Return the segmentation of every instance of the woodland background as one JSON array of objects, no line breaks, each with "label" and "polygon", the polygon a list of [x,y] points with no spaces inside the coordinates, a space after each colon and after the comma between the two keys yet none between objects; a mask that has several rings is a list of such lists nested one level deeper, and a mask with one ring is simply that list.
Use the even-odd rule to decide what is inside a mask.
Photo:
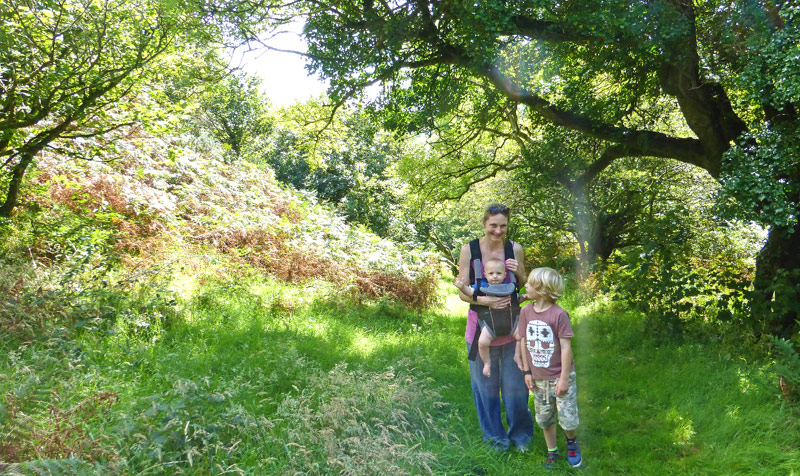
[{"label": "woodland background", "polygon": [[[544,472],[540,435],[529,453],[495,454],[482,443],[469,389],[463,338],[465,308],[450,284],[458,249],[481,232],[480,219],[487,203],[505,203],[512,208],[509,238],[525,246],[527,267],[552,266],[566,275],[569,290],[562,303],[573,317],[582,414],[581,440],[588,474],[799,474],[800,343],[800,156],[798,148],[800,89],[800,8],[789,2],[747,1],[345,1],[182,1],[6,0],[0,11],[0,472],[15,474],[525,474]],[[331,81],[326,95],[286,107],[274,107],[259,88],[259,79],[230,67],[233,48],[274,48],[274,33],[303,20],[309,70]]]}]

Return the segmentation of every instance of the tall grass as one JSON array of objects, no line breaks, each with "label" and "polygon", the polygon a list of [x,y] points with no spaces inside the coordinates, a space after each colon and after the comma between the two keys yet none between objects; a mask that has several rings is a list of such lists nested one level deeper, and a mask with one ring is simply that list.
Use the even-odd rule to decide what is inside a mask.
[{"label": "tall grass", "polygon": [[[442,312],[410,311],[387,302],[357,305],[347,302],[325,283],[288,285],[255,275],[229,277],[180,272],[162,287],[160,301],[144,292],[121,301],[113,322],[13,344],[0,342],[0,458],[9,474],[305,474],[544,475],[544,443],[538,429],[529,452],[496,453],[483,444],[472,403],[463,338],[465,309],[450,291]],[[581,417],[579,433],[585,457],[584,468],[575,471],[562,462],[555,474],[800,474],[798,413],[781,400],[769,365],[693,341],[667,342],[649,339],[642,317],[597,300],[583,305],[571,294],[562,303],[573,315]],[[167,318],[145,320],[156,313]]]}]

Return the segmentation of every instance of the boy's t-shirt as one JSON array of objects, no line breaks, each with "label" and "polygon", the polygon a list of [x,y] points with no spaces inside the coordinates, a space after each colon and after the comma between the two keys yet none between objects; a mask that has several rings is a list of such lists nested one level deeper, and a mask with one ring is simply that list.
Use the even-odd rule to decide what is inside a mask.
[{"label": "boy's t-shirt", "polygon": [[[534,380],[552,380],[560,377],[561,371],[561,351],[560,338],[570,338],[574,337],[567,312],[556,304],[541,312],[535,311],[533,304],[529,304],[522,308],[518,324],[518,331],[520,335],[524,336],[526,351],[522,353],[527,360]],[[570,369],[574,371],[574,360]]]}]

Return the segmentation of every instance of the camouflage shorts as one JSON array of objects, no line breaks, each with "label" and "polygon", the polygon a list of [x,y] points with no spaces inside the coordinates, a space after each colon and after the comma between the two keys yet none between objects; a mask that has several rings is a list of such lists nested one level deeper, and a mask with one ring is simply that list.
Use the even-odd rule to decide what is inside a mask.
[{"label": "camouflage shorts", "polygon": [[536,420],[540,427],[544,428],[548,428],[556,423],[556,410],[558,415],[558,421],[563,430],[574,430],[578,428],[579,422],[577,402],[577,394],[576,375],[574,371],[569,374],[569,386],[567,394],[561,397],[557,397],[555,393],[556,385],[558,379],[548,380],[534,380],[535,390],[534,394],[535,416]]}]

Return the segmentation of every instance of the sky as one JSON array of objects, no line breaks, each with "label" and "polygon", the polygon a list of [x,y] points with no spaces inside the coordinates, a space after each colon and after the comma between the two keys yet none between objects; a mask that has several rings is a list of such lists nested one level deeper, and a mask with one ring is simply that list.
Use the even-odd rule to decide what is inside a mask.
[{"label": "sky", "polygon": [[[325,91],[328,84],[313,76],[309,76],[305,68],[305,59],[297,54],[268,50],[255,44],[253,51],[247,51],[247,47],[241,47],[233,53],[233,65],[238,65],[246,72],[257,76],[262,79],[261,91],[269,97],[272,104],[278,106],[285,106],[293,104],[298,101],[302,102],[312,97],[317,96]],[[279,34],[265,42],[273,47],[285,50],[306,51],[306,45],[302,38],[302,22],[290,24],[285,33]]]}]

